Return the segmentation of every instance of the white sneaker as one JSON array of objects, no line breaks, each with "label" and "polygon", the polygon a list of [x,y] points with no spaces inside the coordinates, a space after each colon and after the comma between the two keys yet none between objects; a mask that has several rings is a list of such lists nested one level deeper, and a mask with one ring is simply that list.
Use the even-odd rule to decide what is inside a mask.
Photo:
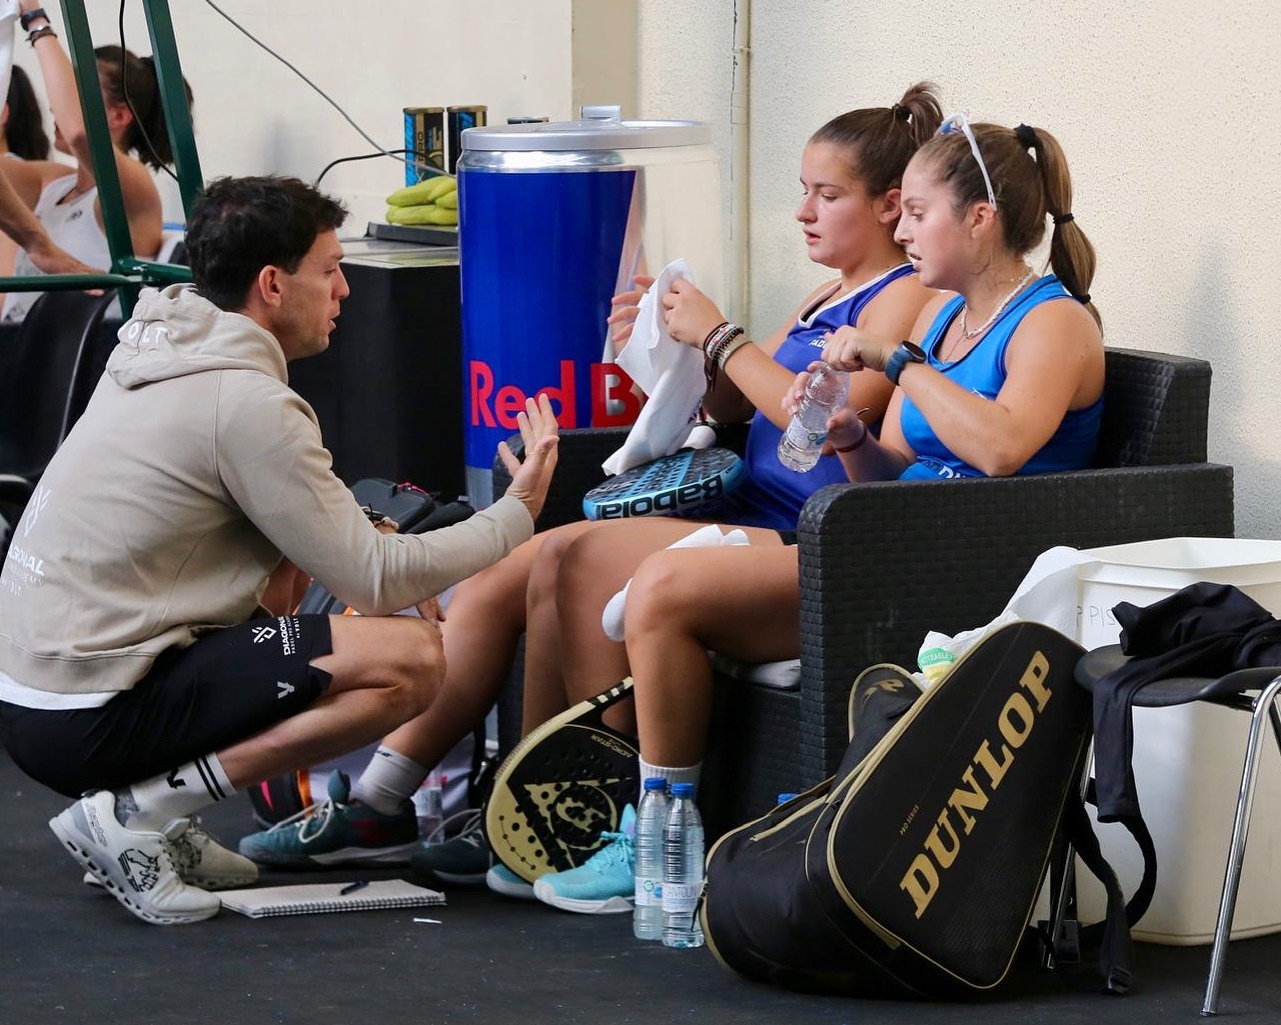
[{"label": "white sneaker", "polygon": [[[170,857],[181,880],[189,885],[212,891],[248,887],[257,882],[259,877],[258,866],[249,859],[220,845],[204,828],[199,816],[190,816],[187,829],[170,842]],[[83,878],[84,885],[103,887],[103,883],[91,872],[86,872]]]},{"label": "white sneaker", "polygon": [[259,870],[257,864],[245,857],[220,845],[204,828],[199,816],[189,816],[187,829],[173,839],[170,853],[175,868],[184,883],[207,890],[220,890],[251,886],[259,880]]},{"label": "white sneaker", "polygon": [[49,821],[50,828],[70,853],[111,892],[114,897],[136,916],[152,924],[185,924],[210,918],[218,912],[222,904],[218,896],[185,884],[176,872],[171,856],[172,843],[190,828],[188,819],[177,819],[159,832],[129,830],[119,823],[114,813],[115,795],[109,791],[99,791],[81,799]]}]

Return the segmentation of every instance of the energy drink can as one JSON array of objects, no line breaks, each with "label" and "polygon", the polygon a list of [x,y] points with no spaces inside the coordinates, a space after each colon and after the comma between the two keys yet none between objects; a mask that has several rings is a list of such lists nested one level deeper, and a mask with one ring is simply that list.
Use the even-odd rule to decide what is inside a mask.
[{"label": "energy drink can", "polygon": [[[444,138],[444,107],[410,107],[404,109],[404,148],[408,151],[407,156],[410,161],[427,164],[443,171],[445,167]],[[411,163],[406,163],[405,174],[406,185],[413,185],[427,176],[427,172]]]},{"label": "energy drink can", "polygon": [[447,169],[450,174],[455,174],[457,162],[462,152],[461,133],[467,129],[487,125],[487,105],[467,105],[465,106],[451,106],[446,108],[448,147],[448,165]]}]

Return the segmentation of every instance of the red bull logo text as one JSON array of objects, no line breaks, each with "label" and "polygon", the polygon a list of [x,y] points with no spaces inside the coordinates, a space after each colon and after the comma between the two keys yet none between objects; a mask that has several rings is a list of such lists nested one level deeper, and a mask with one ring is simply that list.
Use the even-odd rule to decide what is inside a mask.
[{"label": "red bull logo text", "polygon": [[[548,395],[560,428],[624,426],[634,423],[643,403],[633,391],[633,380],[617,364],[596,362],[587,364],[586,382],[575,370],[584,365],[566,358],[559,362],[559,382],[539,388],[531,395],[516,384],[496,382],[492,366],[484,360],[470,360],[468,366],[469,421],[472,427],[502,428],[508,431],[517,431],[517,416],[524,408],[527,398]],[[579,423],[579,387],[584,387],[590,398],[588,423]]]}]

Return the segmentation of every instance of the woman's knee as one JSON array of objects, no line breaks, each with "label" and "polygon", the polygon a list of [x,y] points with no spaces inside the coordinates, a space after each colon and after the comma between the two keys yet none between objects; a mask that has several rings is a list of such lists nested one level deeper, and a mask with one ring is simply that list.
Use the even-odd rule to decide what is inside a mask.
[{"label": "woman's knee", "polygon": [[692,632],[693,626],[690,614],[706,596],[700,584],[687,570],[687,565],[676,552],[664,550],[648,556],[634,572],[627,596],[624,628],[627,639],[656,632],[679,633]]}]

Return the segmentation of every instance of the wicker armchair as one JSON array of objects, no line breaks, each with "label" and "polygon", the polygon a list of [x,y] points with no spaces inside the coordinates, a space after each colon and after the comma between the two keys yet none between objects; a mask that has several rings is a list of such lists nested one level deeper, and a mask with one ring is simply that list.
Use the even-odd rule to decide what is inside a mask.
[{"label": "wicker armchair", "polygon": [[[702,802],[710,833],[768,810],[780,792],[796,792],[818,783],[833,771],[847,745],[847,696],[852,680],[865,666],[883,661],[912,666],[922,639],[930,629],[954,633],[981,625],[996,616],[1037,555],[1056,544],[1083,548],[1170,536],[1233,536],[1233,470],[1205,462],[1211,366],[1201,360],[1136,350],[1108,349],[1104,422],[1095,469],[1016,478],[833,485],[816,492],[805,506],[799,526],[802,649],[798,687],[786,691],[745,680],[721,679]],[[564,432],[556,480],[540,528],[580,518],[583,491],[601,480],[600,462],[621,443],[622,431],[588,429]],[[508,694],[500,710],[500,744],[511,744],[519,694]],[[500,464],[495,469],[494,492],[501,495],[509,481]]]}]

